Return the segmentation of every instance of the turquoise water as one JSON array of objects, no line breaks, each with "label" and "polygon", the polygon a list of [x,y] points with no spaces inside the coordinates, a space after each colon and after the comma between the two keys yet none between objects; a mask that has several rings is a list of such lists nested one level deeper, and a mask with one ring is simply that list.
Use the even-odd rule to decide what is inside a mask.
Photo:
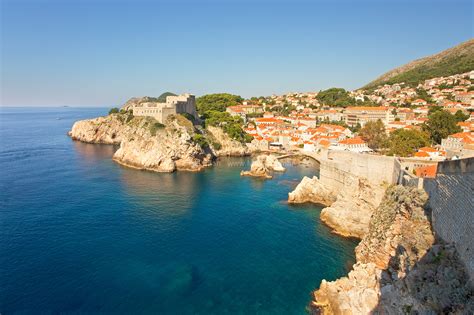
[{"label": "turquoise water", "polygon": [[334,236],[319,221],[320,208],[311,205],[289,206],[286,202],[287,195],[304,176],[318,174],[315,168],[284,164],[289,170],[268,181],[239,177],[240,169],[248,168],[250,160],[245,158],[230,158],[221,160],[218,165],[199,173],[160,174],[124,168],[110,160],[115,147],[78,143],[70,140],[66,135],[74,121],[105,114],[107,109],[75,109],[71,108],[11,109],[1,108],[0,142],[0,314],[74,313],[221,314],[230,313],[253,314],[304,314],[312,290],[317,287],[322,279],[334,279],[346,273],[347,267],[353,260],[354,242]]}]

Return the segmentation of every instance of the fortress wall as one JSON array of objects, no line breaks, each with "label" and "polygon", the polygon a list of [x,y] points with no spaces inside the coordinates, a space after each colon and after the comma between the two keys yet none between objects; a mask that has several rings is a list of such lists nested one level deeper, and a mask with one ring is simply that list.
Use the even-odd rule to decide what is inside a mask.
[{"label": "fortress wall", "polygon": [[355,177],[362,177],[367,179],[370,183],[377,184],[385,183],[392,184],[397,184],[400,174],[401,166],[397,159],[393,157],[381,156],[366,154],[361,154],[343,151],[330,151],[326,159],[321,159],[320,173],[320,177],[323,182],[328,184],[333,187],[339,188],[349,183],[352,183]]},{"label": "fortress wall", "polygon": [[474,283],[474,177],[474,158],[464,159],[440,162],[438,165],[437,175],[435,179],[424,179],[424,189],[429,193],[429,206],[432,211],[432,224],[436,235],[446,241],[454,243],[462,261],[466,267],[471,283]]}]

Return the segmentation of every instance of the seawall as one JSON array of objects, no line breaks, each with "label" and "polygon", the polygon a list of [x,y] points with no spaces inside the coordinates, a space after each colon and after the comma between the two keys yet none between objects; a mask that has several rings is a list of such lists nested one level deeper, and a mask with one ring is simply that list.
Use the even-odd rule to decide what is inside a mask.
[{"label": "seawall", "polygon": [[376,185],[383,184],[397,184],[401,171],[400,163],[397,159],[393,157],[364,154],[359,154],[350,152],[336,151],[331,151],[326,154],[326,157],[321,159],[320,164],[320,180],[325,184],[335,189],[339,189],[354,182],[354,178],[363,178],[367,179],[369,183]]},{"label": "seawall", "polygon": [[428,204],[432,212],[432,223],[435,235],[447,242],[453,243],[469,276],[471,284],[474,284],[474,179],[474,158],[438,162],[437,175],[435,179],[424,179],[423,184],[425,190],[429,195],[429,200]]}]

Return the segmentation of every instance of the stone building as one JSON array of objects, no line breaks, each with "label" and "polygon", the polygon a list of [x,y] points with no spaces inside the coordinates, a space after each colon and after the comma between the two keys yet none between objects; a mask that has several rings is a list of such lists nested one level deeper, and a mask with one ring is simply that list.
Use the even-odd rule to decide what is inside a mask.
[{"label": "stone building", "polygon": [[164,123],[169,115],[181,113],[186,113],[190,114],[196,118],[198,117],[196,110],[195,96],[187,93],[176,96],[166,96],[166,103],[154,102],[145,102],[133,105],[133,116],[148,116],[153,117],[161,123]]},{"label": "stone building", "polygon": [[386,124],[394,120],[394,116],[388,107],[361,107],[357,106],[355,107],[347,107],[344,113],[346,123],[350,126],[354,126],[358,123],[363,126],[369,121],[376,121],[380,119],[384,124]]}]

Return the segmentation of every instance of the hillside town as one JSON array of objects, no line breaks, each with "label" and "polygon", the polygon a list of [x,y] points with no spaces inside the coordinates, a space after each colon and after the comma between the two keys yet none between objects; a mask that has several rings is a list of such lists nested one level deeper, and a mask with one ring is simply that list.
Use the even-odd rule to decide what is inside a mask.
[{"label": "hillside town", "polygon": [[290,93],[283,95],[255,98],[243,101],[241,105],[229,106],[226,111],[231,115],[241,117],[245,123],[245,132],[253,137],[252,144],[263,150],[301,150],[309,152],[316,152],[322,149],[350,151],[366,154],[384,154],[380,151],[373,150],[365,140],[360,136],[359,131],[370,122],[378,121],[382,122],[387,136],[398,130],[421,130],[423,125],[428,122],[431,113],[438,110],[462,117],[458,123],[458,132],[450,134],[439,143],[420,147],[417,152],[413,152],[412,158],[417,160],[436,161],[474,156],[474,71],[466,73],[429,79],[415,87],[403,84],[386,85],[370,90],[348,91],[349,97],[356,102],[347,106],[324,104],[318,100],[318,92],[302,93]]}]

